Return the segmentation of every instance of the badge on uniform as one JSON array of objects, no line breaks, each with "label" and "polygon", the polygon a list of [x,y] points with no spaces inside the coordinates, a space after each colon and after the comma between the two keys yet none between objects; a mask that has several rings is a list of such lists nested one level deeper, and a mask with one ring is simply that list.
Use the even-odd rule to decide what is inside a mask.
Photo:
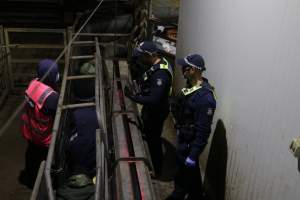
[{"label": "badge on uniform", "polygon": [[162,79],[157,79],[157,85],[160,86],[162,85]]},{"label": "badge on uniform", "polygon": [[207,113],[208,116],[211,116],[213,113],[213,108],[208,108]]}]

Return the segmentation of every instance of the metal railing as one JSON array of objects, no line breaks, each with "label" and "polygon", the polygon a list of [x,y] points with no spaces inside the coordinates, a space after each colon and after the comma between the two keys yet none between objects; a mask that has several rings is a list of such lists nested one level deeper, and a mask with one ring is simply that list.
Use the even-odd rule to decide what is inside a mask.
[{"label": "metal railing", "polygon": [[[136,200],[143,199],[156,199],[156,194],[154,190],[150,176],[150,171],[152,171],[152,165],[150,160],[150,156],[147,150],[147,146],[144,142],[140,131],[137,125],[139,125],[138,112],[137,105],[124,96],[123,88],[128,82],[130,77],[122,75],[120,71],[127,67],[124,62],[122,63],[115,61],[113,62],[114,72],[113,77],[114,83],[112,87],[113,98],[112,99],[113,104],[111,120],[112,124],[112,131],[114,142],[114,161],[113,166],[114,170],[113,174],[116,184],[116,199],[132,199]],[[123,67],[119,67],[121,63]]]},{"label": "metal railing", "polygon": [[[49,150],[45,171],[46,183],[48,192],[48,197],[50,200],[55,199],[54,194],[53,184],[53,180],[51,176],[52,168],[53,164],[60,164],[55,162],[55,153],[57,152],[55,148],[60,141],[58,140],[63,140],[63,137],[58,134],[63,134],[63,130],[60,130],[62,120],[67,110],[75,108],[95,106],[98,120],[99,124],[99,129],[96,133],[97,142],[96,143],[97,156],[96,160],[97,164],[97,175],[96,190],[95,194],[98,199],[107,199],[107,193],[103,192],[105,190],[104,186],[107,185],[107,179],[106,168],[105,170],[107,156],[105,155],[107,151],[107,146],[104,138],[106,133],[105,127],[106,127],[105,121],[103,121],[103,116],[105,116],[105,113],[103,113],[103,101],[105,101],[104,97],[99,98],[100,93],[104,92],[102,78],[103,74],[99,74],[101,66],[99,60],[101,57],[98,45],[97,39],[95,39],[94,44],[97,50],[93,58],[95,58],[95,63],[96,73],[94,77],[89,77],[95,79],[95,101],[93,102],[77,104],[70,104],[66,105],[67,97],[68,95],[65,94],[69,85],[67,82],[75,78],[69,79],[70,75],[72,75],[72,70],[70,66],[74,64],[74,59],[72,59],[72,49],[67,51],[66,60],[65,59],[66,64],[63,76],[63,78],[59,100],[58,107],[53,128],[52,141]],[[84,79],[88,77],[86,77],[76,77],[76,79]],[[80,59],[86,59],[85,57]]]},{"label": "metal railing", "polygon": [[40,167],[37,176],[32,193],[31,194],[30,200],[44,200],[48,199],[47,194],[46,182],[45,175],[45,161],[42,161],[40,165]]},{"label": "metal railing", "polygon": [[[36,67],[35,67],[40,59],[49,58],[55,59],[63,48],[66,46],[66,36],[65,29],[49,29],[27,28],[4,28],[5,49],[7,54],[7,59],[9,86],[13,92],[17,92],[18,88],[24,89],[23,87],[27,86],[30,80],[32,80],[36,75]],[[63,63],[63,61],[59,61],[59,63]]]},{"label": "metal railing", "polygon": [[107,84],[105,81],[105,76],[108,76],[105,72],[104,66],[102,64],[102,59],[98,42],[98,38],[96,36],[95,41],[96,46],[95,59],[95,64],[96,68],[95,75],[97,77],[95,80],[95,92],[96,110],[98,121],[99,128],[96,134],[97,147],[96,151],[97,179],[95,197],[96,200],[100,199],[107,200],[110,196],[108,192],[109,188],[108,177],[108,170],[107,168],[109,165],[108,161],[110,157],[109,152],[108,146],[107,131],[107,111],[106,107],[108,99],[106,93]]},{"label": "metal railing", "polygon": [[[140,131],[136,125],[139,124],[137,106],[124,97],[122,87],[128,81],[128,77],[124,79],[120,74],[119,62],[128,60],[133,48],[141,41],[147,37],[147,21],[150,14],[149,10],[151,1],[147,0],[137,1],[141,10],[136,12],[141,12],[141,16],[137,19],[138,23],[130,34],[103,33],[82,33],[78,34],[80,40],[84,38],[83,42],[79,40],[71,42],[71,48],[67,49],[64,61],[65,65],[62,80],[61,91],[60,95],[52,133],[52,139],[46,163],[41,164],[40,170],[31,199],[44,199],[55,200],[55,185],[54,174],[58,172],[62,173],[64,166],[60,165],[60,161],[57,148],[63,144],[64,136],[64,123],[68,116],[68,111],[73,108],[91,106],[95,106],[99,125],[99,129],[96,132],[96,174],[95,199],[112,199],[137,200],[141,199],[146,200],[156,200],[156,195],[151,180],[150,173],[152,166]],[[69,81],[90,78],[95,79],[95,101],[93,102],[78,104],[68,104],[70,96]],[[99,43],[97,38],[102,38],[104,37],[113,39],[120,37],[127,37],[128,57],[124,58],[111,57],[111,58],[102,57],[100,50],[106,46],[106,43]],[[72,67],[73,63],[85,59],[93,59],[95,60],[95,64],[96,72],[95,76],[74,76]],[[72,48],[75,46],[91,46],[95,47],[95,53],[88,55],[79,55],[75,53],[81,52]],[[110,60],[114,63],[113,70],[113,80],[110,85],[107,80],[107,71],[105,63],[106,60]],[[72,29],[70,27],[67,34],[69,41],[74,34]],[[107,142],[109,139],[113,139],[113,144]],[[112,103],[111,111],[109,103]],[[128,151],[128,155],[123,153]],[[112,95],[113,99],[109,99]]]},{"label": "metal railing", "polygon": [[9,90],[8,85],[7,66],[7,54],[5,49],[4,34],[4,30],[2,26],[0,26],[0,108],[3,103],[5,99],[8,94]]},{"label": "metal railing", "polygon": [[[57,112],[53,129],[52,142],[48,155],[47,162],[42,162],[40,168],[32,194],[31,198],[32,200],[41,199],[55,199],[55,195],[53,185],[54,181],[52,175],[53,169],[52,167],[55,162],[55,154],[60,142],[59,140],[63,140],[63,137],[58,135],[65,134],[61,126],[66,110],[95,106],[96,110],[99,127],[96,131],[96,167],[95,199],[100,200],[108,199],[108,184],[107,163],[108,153],[106,139],[106,134],[107,127],[106,123],[105,98],[105,83],[103,77],[104,76],[102,66],[100,63],[101,58],[99,46],[97,39],[95,39],[94,43],[96,51],[95,56],[95,67],[96,71],[95,76],[91,76],[87,77],[83,76],[68,76],[73,71],[70,67],[72,60],[70,53],[72,50],[67,52],[66,61],[66,66],[64,72]],[[70,89],[66,88],[69,86],[67,82],[74,79],[78,80],[88,78],[95,79],[95,102],[72,104],[65,105],[64,102],[68,100],[69,95],[65,93]]]}]

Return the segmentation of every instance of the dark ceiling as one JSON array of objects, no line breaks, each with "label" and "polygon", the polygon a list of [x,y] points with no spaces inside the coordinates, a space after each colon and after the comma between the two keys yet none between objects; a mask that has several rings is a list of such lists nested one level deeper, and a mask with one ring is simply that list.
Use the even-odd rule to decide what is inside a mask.
[{"label": "dark ceiling", "polygon": [[[1,0],[0,7],[0,25],[8,26],[27,27],[29,26],[34,27],[50,27],[48,28],[64,27],[72,24],[74,20],[77,13],[88,13],[88,11],[93,9],[97,4],[99,0]],[[99,13],[103,15],[113,15],[114,7],[116,5],[116,1],[112,0],[104,0],[104,2]],[[132,4],[132,1],[119,0],[119,4],[124,7],[124,5]]]}]

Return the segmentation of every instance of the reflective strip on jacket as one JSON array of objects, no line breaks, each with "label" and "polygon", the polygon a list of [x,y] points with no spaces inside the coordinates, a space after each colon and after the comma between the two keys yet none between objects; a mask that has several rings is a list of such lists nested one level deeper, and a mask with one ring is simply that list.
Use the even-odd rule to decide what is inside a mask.
[{"label": "reflective strip on jacket", "polygon": [[162,58],[163,60],[166,64],[162,63],[158,66],[160,67],[153,66],[146,72],[144,73],[143,78],[144,82],[146,82],[153,73],[158,70],[164,70],[168,71],[169,75],[170,73],[172,83],[171,84],[169,92],[169,96],[171,96],[172,92],[172,86],[173,82],[174,74],[172,67],[169,63],[165,58]]}]

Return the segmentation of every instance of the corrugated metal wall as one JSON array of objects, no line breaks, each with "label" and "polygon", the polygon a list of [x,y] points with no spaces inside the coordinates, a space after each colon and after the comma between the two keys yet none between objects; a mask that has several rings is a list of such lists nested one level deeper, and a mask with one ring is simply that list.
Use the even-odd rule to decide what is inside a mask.
[{"label": "corrugated metal wall", "polygon": [[[181,2],[180,15],[179,39],[177,49],[179,57],[194,52],[202,54],[206,61],[208,69],[206,75],[216,87],[218,98],[218,107],[215,119],[214,127],[216,127],[215,134],[211,136],[212,146],[208,147],[202,156],[202,166],[206,167],[205,182],[208,188],[214,192],[214,199],[224,199],[222,192],[227,200],[285,200],[300,199],[300,175],[298,169],[298,162],[289,151],[289,145],[293,137],[300,137],[300,5],[300,0],[190,0]],[[178,78],[176,88],[182,86],[182,80]]]}]

